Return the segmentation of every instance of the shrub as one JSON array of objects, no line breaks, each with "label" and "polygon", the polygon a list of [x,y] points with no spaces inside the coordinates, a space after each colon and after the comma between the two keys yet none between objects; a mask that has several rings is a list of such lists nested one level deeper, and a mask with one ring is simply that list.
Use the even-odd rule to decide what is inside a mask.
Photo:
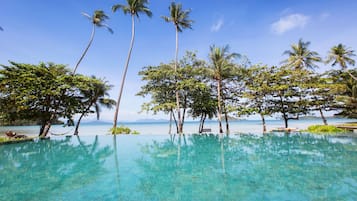
[{"label": "shrub", "polygon": [[311,133],[324,134],[334,134],[341,133],[345,132],[345,130],[335,127],[337,126],[327,125],[313,125],[308,127],[307,131]]},{"label": "shrub", "polygon": [[115,128],[114,132],[113,131],[114,128],[111,128],[110,131],[111,133],[118,134],[141,134],[137,131],[133,130],[133,131],[129,128],[122,125],[120,126]]}]

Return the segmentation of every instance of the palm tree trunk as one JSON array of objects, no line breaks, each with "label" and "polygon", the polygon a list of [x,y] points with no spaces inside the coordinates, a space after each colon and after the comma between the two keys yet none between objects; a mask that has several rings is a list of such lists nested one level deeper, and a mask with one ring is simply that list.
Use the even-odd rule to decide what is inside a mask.
[{"label": "palm tree trunk", "polygon": [[219,133],[223,133],[222,124],[222,120],[221,113],[222,115],[221,102],[221,81],[222,80],[218,79],[217,88],[217,93],[218,109],[218,113],[219,129]]},{"label": "palm tree trunk", "polygon": [[225,118],[226,124],[226,134],[229,134],[230,133],[229,128],[229,121],[227,112],[225,103],[223,103],[224,105]]},{"label": "palm tree trunk", "polygon": [[169,135],[171,135],[172,125],[172,121],[173,117],[172,116],[173,114],[171,109],[170,114],[169,127]]},{"label": "palm tree trunk", "polygon": [[321,108],[319,108],[319,111],[324,124],[324,125],[328,125],[327,121],[325,117]]},{"label": "palm tree trunk", "polygon": [[121,99],[124,86],[126,76],[128,68],[129,63],[130,61],[131,53],[133,48],[135,35],[135,20],[134,15],[131,15],[132,19],[132,35],[131,39],[130,46],[126,63],[123,76],[122,78],[121,85],[119,93],[118,100],[116,104],[116,108],[114,117],[113,130],[112,134],[114,134],[115,130],[115,129],[117,126],[117,122],[119,110],[120,104]]},{"label": "palm tree trunk", "polygon": [[178,119],[178,133],[181,134],[182,132],[181,114],[180,109],[180,101],[179,92],[177,88],[178,88],[177,81],[177,75],[178,61],[178,48],[179,50],[178,41],[178,28],[176,25],[176,42],[175,59],[175,69],[174,69],[176,76],[175,74],[176,81],[175,79],[176,85],[176,93],[175,91],[176,99],[176,107]]},{"label": "palm tree trunk", "polygon": [[80,58],[76,65],[72,74],[74,75],[75,74],[78,67],[84,57],[85,56],[93,41],[95,33],[95,24],[93,24],[91,36],[88,44],[86,48]]}]

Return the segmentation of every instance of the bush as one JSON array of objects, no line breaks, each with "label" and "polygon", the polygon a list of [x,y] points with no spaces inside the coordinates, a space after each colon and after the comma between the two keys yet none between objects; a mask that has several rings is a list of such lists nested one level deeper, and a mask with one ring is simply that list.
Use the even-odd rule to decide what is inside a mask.
[{"label": "bush", "polygon": [[[114,128],[111,129],[110,130],[111,133],[116,134],[141,134],[137,131],[133,130],[133,131],[129,128],[122,125],[120,127],[116,127],[115,130]],[[114,129],[114,131],[113,133],[113,129]]]},{"label": "bush", "polygon": [[342,133],[346,131],[344,130],[331,125],[313,125],[308,127],[307,131],[311,133],[324,134],[333,134]]}]

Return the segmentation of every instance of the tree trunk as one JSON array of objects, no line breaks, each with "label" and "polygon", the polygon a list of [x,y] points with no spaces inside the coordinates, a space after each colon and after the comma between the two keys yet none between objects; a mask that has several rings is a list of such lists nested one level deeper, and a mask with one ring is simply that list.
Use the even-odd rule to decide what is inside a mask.
[{"label": "tree trunk", "polygon": [[177,77],[178,59],[178,27],[176,26],[176,42],[175,59],[175,65],[174,69],[175,73],[176,91],[175,93],[176,97],[176,107],[178,118],[178,133],[181,134],[182,134],[182,125],[181,121],[180,104],[180,100],[179,93],[177,85]]},{"label": "tree trunk", "polygon": [[221,81],[219,78],[217,85],[217,93],[218,109],[218,113],[219,129],[219,133],[223,133],[222,124],[222,120],[221,113],[222,115],[221,102]]},{"label": "tree trunk", "polygon": [[131,15],[132,19],[132,34],[129,51],[128,54],[124,71],[121,83],[121,85],[119,93],[118,100],[116,104],[116,108],[114,116],[113,130],[112,133],[113,135],[115,131],[115,129],[117,126],[117,122],[119,111],[120,103],[124,86],[127,72],[133,47],[134,43],[135,33],[135,20],[134,15]]},{"label": "tree trunk", "polygon": [[85,113],[82,113],[79,119],[78,119],[74,133],[74,135],[78,135],[79,131],[78,133],[80,123],[82,119],[83,118]]},{"label": "tree trunk", "polygon": [[95,24],[93,24],[91,36],[88,44],[86,48],[82,54],[79,60],[76,65],[72,74],[75,75],[77,69],[82,60],[86,54],[92,43],[94,38],[95,32]]},{"label": "tree trunk", "polygon": [[285,128],[288,128],[288,121],[289,119],[286,114],[283,114],[284,121],[285,125]]},{"label": "tree trunk", "polygon": [[173,116],[172,118],[173,113],[171,109],[170,115],[169,126],[169,135],[171,135],[172,126],[172,122]]},{"label": "tree trunk", "polygon": [[42,124],[40,131],[39,137],[42,138],[46,137],[50,129],[52,120],[55,118],[55,114],[54,116],[53,113],[49,119],[44,121]]},{"label": "tree trunk", "polygon": [[200,119],[199,130],[198,128],[198,133],[202,133],[203,127],[203,122],[204,114],[202,114]]},{"label": "tree trunk", "polygon": [[226,108],[225,103],[223,103],[224,105],[225,116],[226,126],[226,134],[229,134],[230,133],[229,126],[229,121],[227,112]]},{"label": "tree trunk", "polygon": [[324,124],[324,125],[328,125],[327,121],[325,117],[321,108],[319,108],[319,111]]},{"label": "tree trunk", "polygon": [[260,114],[262,121],[263,129],[263,133],[266,133],[267,129],[266,131],[266,122],[263,114],[261,112]]},{"label": "tree trunk", "polygon": [[176,128],[176,132],[179,133],[178,124],[177,120],[173,111],[171,111],[173,115],[173,117],[175,124]]}]

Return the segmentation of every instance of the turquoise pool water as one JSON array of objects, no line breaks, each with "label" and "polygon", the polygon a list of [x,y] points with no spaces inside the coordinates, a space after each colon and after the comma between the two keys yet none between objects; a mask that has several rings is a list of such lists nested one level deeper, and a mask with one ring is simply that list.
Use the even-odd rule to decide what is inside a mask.
[{"label": "turquoise pool water", "polygon": [[277,200],[357,200],[357,138],[345,137],[320,137],[309,135],[268,135],[264,136],[244,135],[234,135],[222,137],[215,135],[190,135],[186,136],[150,135],[139,135],[137,136],[96,136],[61,138],[0,146],[0,200],[123,200],[127,201],[156,200]]}]

